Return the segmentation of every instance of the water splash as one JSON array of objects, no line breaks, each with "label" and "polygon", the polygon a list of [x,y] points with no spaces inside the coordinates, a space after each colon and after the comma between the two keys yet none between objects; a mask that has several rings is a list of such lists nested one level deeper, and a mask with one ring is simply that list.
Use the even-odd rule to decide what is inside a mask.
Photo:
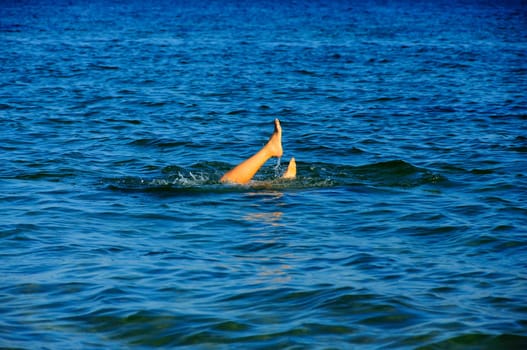
[{"label": "water splash", "polygon": [[282,168],[281,167],[281,157],[278,157],[276,163],[276,165],[274,167],[275,177],[280,177],[283,172]]},{"label": "water splash", "polygon": [[142,181],[145,185],[156,186],[167,186],[171,185],[185,187],[190,187],[199,186],[205,184],[210,180],[208,175],[203,173],[196,173],[188,172],[186,175],[178,171],[177,175],[171,177],[167,179],[153,179],[147,182]]},{"label": "water splash", "polygon": [[277,158],[276,164],[262,169],[259,173],[248,185],[240,186],[227,186],[219,182],[220,174],[231,165],[212,163],[199,163],[187,168],[175,166],[169,166],[163,170],[164,176],[147,179],[131,176],[102,180],[107,187],[115,190],[147,192],[158,191],[167,192],[212,192],[246,188],[261,189],[295,189],[346,186],[363,186],[385,188],[406,188],[426,185],[441,186],[447,182],[445,177],[426,169],[417,167],[401,160],[390,161],[357,166],[342,165],[327,163],[298,164],[299,168],[297,179],[291,180],[285,180],[281,178],[284,170],[281,164],[281,159]]}]

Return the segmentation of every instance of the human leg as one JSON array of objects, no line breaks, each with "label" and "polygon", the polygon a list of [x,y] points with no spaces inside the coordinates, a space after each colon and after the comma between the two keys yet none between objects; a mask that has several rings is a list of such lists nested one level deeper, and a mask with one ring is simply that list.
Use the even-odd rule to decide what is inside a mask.
[{"label": "human leg", "polygon": [[275,119],[274,124],[274,131],[266,145],[265,145],[256,153],[226,173],[220,180],[221,182],[225,182],[241,184],[245,184],[249,182],[265,162],[272,157],[281,157],[283,153],[281,140],[282,132],[280,123],[278,119]]},{"label": "human leg", "polygon": [[282,176],[282,178],[287,179],[292,179],[296,178],[296,162],[294,157],[292,157],[289,163],[288,167],[286,171]]}]

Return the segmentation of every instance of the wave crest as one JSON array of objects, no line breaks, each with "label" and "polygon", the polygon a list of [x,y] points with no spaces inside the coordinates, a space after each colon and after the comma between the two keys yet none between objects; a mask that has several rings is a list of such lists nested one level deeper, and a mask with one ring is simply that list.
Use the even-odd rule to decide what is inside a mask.
[{"label": "wave crest", "polygon": [[273,166],[267,166],[262,169],[252,182],[246,185],[240,186],[222,184],[219,180],[222,174],[229,169],[231,165],[215,162],[206,162],[195,164],[188,168],[176,166],[168,166],[162,170],[163,177],[147,179],[139,177],[127,177],[113,178],[102,180],[111,190],[136,191],[201,191],[208,192],[244,189],[294,189],[345,186],[360,186],[410,188],[428,184],[437,185],[445,181],[445,177],[426,169],[415,166],[402,160],[393,160],[358,166],[340,165],[329,163],[297,163],[298,169],[298,177],[293,180],[280,179],[280,168]]}]

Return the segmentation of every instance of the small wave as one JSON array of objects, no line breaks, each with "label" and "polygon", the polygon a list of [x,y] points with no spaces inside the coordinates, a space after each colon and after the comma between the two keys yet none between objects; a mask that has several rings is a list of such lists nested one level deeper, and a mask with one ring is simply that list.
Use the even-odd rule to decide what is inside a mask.
[{"label": "small wave", "polygon": [[189,172],[185,174],[179,173],[166,178],[156,179],[144,179],[140,177],[132,177],[112,178],[104,179],[103,181],[109,189],[128,192],[177,192],[181,190],[188,191],[193,189],[197,190],[201,189],[205,190],[205,186],[215,182],[211,182],[207,174],[199,173],[195,173]]},{"label": "small wave", "polygon": [[11,33],[19,33],[23,31],[24,26],[20,24],[14,24],[10,25],[0,25],[0,32]]},{"label": "small wave", "polygon": [[368,100],[366,101],[370,103],[377,102],[385,102],[398,101],[403,99],[403,97],[399,96],[382,96],[384,97],[379,97]]},{"label": "small wave", "polygon": [[123,119],[109,118],[104,119],[108,122],[113,123],[122,123],[134,125],[139,125],[143,123],[139,120],[135,119]]},{"label": "small wave", "polygon": [[233,166],[218,162],[202,162],[187,168],[176,166],[168,166],[162,169],[163,177],[146,179],[139,177],[127,176],[119,178],[108,178],[103,180],[109,189],[123,191],[154,192],[173,193],[177,194],[203,192],[226,192],[252,190],[296,190],[312,188],[325,188],[343,186],[392,187],[409,188],[429,184],[437,184],[447,180],[441,175],[412,165],[401,160],[396,160],[359,166],[339,165],[328,163],[315,163],[309,164],[297,162],[298,174],[297,179],[283,179],[279,176],[285,171],[280,164],[264,167],[248,185],[237,185],[223,184],[219,180],[224,173]]},{"label": "small wave", "polygon": [[70,169],[63,169],[63,171],[58,171],[54,172],[48,171],[40,171],[29,173],[25,173],[17,175],[14,178],[21,180],[45,180],[58,182],[59,181],[66,178],[74,177],[77,175],[75,171]]},{"label": "small wave", "polygon": [[169,148],[173,147],[184,146],[188,145],[188,142],[169,141],[160,139],[146,138],[141,138],[143,139],[138,139],[130,142],[129,144],[134,146],[149,147]]},{"label": "small wave", "polygon": [[162,107],[167,104],[165,103],[167,102],[159,101],[143,101],[139,103],[146,107]]},{"label": "small wave", "polygon": [[444,181],[445,179],[442,175],[434,173],[426,169],[417,167],[402,160],[394,160],[354,167],[338,167],[338,174],[349,173],[353,179],[362,181],[374,186],[401,187],[414,187],[426,184],[436,184]]},{"label": "small wave", "polygon": [[115,66],[113,66],[101,64],[90,64],[90,68],[101,70],[119,70],[120,68],[121,67]]},{"label": "small wave", "polygon": [[301,69],[300,70],[296,70],[293,72],[301,75],[310,76],[315,76],[316,74],[315,72],[307,70]]},{"label": "small wave", "polygon": [[463,349],[475,347],[475,348],[492,349],[523,349],[527,344],[527,337],[523,335],[506,334],[496,335],[477,333],[472,333],[470,334],[458,335],[434,344],[430,344],[429,346],[423,347],[423,349],[441,349],[445,348],[452,349]]},{"label": "small wave", "polygon": [[244,109],[239,109],[241,110],[236,110],[230,111],[226,114],[228,115],[235,115],[244,114],[248,113],[248,111]]}]

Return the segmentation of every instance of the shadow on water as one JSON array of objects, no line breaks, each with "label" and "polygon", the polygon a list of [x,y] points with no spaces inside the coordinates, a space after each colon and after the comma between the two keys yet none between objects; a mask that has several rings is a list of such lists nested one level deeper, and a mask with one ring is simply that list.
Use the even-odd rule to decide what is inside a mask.
[{"label": "shadow on water", "polygon": [[279,178],[284,171],[281,167],[264,167],[248,185],[241,185],[223,184],[219,180],[224,172],[232,167],[228,164],[213,162],[204,162],[195,164],[187,168],[176,166],[168,166],[161,170],[163,176],[149,179],[134,177],[105,178],[101,182],[107,189],[126,192],[138,192],[179,195],[186,194],[238,192],[245,192],[249,190],[297,190],[315,188],[326,188],[346,186],[364,186],[382,188],[412,188],[424,185],[433,185],[448,182],[445,177],[427,169],[420,168],[401,160],[395,160],[358,166],[339,165],[328,163],[298,163],[298,171],[297,178],[293,180]]}]

